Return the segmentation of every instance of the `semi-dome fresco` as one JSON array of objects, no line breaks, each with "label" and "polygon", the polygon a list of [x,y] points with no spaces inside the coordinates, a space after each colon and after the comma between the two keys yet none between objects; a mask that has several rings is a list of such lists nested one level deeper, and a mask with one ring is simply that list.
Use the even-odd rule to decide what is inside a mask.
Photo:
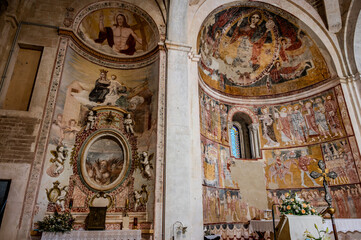
[{"label": "semi-dome fresco", "polygon": [[330,78],[331,76],[325,61],[318,47],[305,30],[285,19],[277,9],[271,11],[251,6],[234,6],[218,9],[208,16],[201,29],[198,40],[201,57],[199,65],[200,75],[204,82],[212,88],[228,95],[247,97],[256,97],[287,93],[305,88]]},{"label": "semi-dome fresco", "polygon": [[149,15],[140,9],[130,4],[119,2],[106,2],[106,4],[96,3],[82,11],[76,18],[74,26],[77,34],[88,46],[99,52],[109,55],[121,58],[137,57],[145,54],[153,50],[157,45],[159,39],[156,25]]}]

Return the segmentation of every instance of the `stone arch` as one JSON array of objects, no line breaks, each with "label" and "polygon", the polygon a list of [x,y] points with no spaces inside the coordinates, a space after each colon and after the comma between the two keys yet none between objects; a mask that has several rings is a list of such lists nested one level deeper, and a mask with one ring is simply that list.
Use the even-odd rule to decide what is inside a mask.
[{"label": "stone arch", "polygon": [[[345,25],[343,35],[344,37],[343,46],[345,53],[345,61],[350,75],[355,75],[356,73],[361,71],[361,69],[358,69],[357,62],[356,57],[357,59],[356,50],[356,44],[361,41],[361,31],[357,31],[358,28],[361,28],[361,16],[360,12],[361,10],[361,6],[357,0],[353,0],[351,4],[345,21]],[[361,63],[358,64],[361,65]]]},{"label": "stone arch", "polygon": [[232,122],[232,121],[234,114],[239,113],[237,112],[244,113],[250,117],[252,121],[252,124],[258,124],[259,122],[258,118],[257,118],[256,114],[249,109],[244,107],[237,106],[232,108],[231,108],[229,112],[228,113],[227,120],[228,122]]}]

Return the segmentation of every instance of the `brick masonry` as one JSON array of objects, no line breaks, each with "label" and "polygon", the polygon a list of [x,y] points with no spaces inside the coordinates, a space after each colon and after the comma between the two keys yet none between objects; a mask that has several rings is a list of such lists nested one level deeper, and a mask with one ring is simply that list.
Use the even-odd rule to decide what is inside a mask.
[{"label": "brick masonry", "polygon": [[36,134],[36,130],[39,126],[40,120],[35,118],[22,117],[4,116],[0,116],[0,163],[6,162],[9,163],[30,163],[34,160],[35,152]]}]

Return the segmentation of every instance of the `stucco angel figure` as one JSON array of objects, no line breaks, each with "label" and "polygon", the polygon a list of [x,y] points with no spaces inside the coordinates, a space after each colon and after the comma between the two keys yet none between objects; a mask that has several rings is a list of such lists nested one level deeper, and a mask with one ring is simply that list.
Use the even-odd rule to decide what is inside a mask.
[{"label": "stucco angel figure", "polygon": [[134,134],[134,130],[133,127],[135,123],[131,118],[131,115],[129,114],[127,114],[126,118],[124,120],[124,126],[127,133],[129,133]]},{"label": "stucco angel figure", "polygon": [[142,192],[141,190],[137,191],[138,190],[134,191],[135,207],[134,206],[135,210],[142,205],[141,200],[142,196]]},{"label": "stucco angel figure", "polygon": [[67,157],[68,151],[63,145],[58,145],[55,150],[50,151],[53,156],[54,157],[50,159],[51,164],[52,163],[48,169],[47,170],[47,174],[51,177],[58,177],[64,170],[64,164]]},{"label": "stucco angel figure", "polygon": [[97,120],[96,113],[96,112],[92,110],[88,113],[86,124],[86,128],[85,129],[86,131],[90,129],[93,129],[95,124],[96,118]]},{"label": "stucco angel figure", "polygon": [[134,207],[134,208],[136,212],[138,208],[145,205],[148,201],[149,193],[147,189],[146,190],[146,185],[143,184],[141,187],[143,189],[139,190],[135,190],[134,193],[135,206]]},{"label": "stucco angel figure", "polygon": [[152,175],[152,171],[153,167],[150,161],[151,161],[154,156],[154,153],[153,153],[149,155],[148,154],[147,152],[143,151],[140,155],[139,167],[143,175],[148,179],[150,179]]}]

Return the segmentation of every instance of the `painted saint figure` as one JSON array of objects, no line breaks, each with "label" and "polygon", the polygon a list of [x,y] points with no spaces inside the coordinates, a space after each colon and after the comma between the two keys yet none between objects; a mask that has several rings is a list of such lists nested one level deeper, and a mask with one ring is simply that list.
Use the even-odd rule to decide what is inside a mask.
[{"label": "painted saint figure", "polygon": [[[260,11],[256,11],[250,14],[248,18],[244,18],[232,27],[227,34],[231,38],[230,43],[231,44],[238,40],[241,37],[247,37],[252,46],[252,52],[250,62],[251,66],[254,72],[260,67],[259,56],[261,53],[262,48],[264,44],[272,42],[270,31],[274,26],[274,22],[271,20],[269,20],[265,23],[262,19],[262,15]],[[237,57],[235,60],[238,61]]]},{"label": "painted saint figure", "polygon": [[319,186],[319,184],[315,182],[315,181],[310,175],[310,173],[308,167],[313,159],[309,156],[307,156],[307,153],[305,150],[301,151],[301,155],[298,160],[298,166],[301,172],[301,185],[304,187],[308,187],[305,185],[304,178],[305,173],[312,182],[313,182],[314,186]]},{"label": "painted saint figure", "polygon": [[337,115],[337,109],[338,107],[336,101],[335,102],[332,98],[332,95],[328,95],[324,104],[326,113],[326,118],[328,123],[329,123],[332,133],[336,136],[342,136],[342,129],[340,121]]},{"label": "painted saint figure", "polygon": [[293,107],[293,111],[291,115],[291,119],[294,132],[293,133],[298,142],[298,143],[302,143],[306,142],[306,137],[305,132],[306,128],[306,124],[301,112],[300,113],[300,108],[299,104],[295,104]]},{"label": "painted saint figure", "polygon": [[117,13],[114,18],[115,25],[109,27],[104,27],[104,17],[102,12],[99,17],[99,28],[100,30],[99,34],[98,39],[94,39],[96,43],[102,43],[107,39],[108,44],[115,52],[124,54],[129,55],[133,55],[136,51],[135,47],[137,42],[142,45],[142,39],[138,37],[130,27],[127,22],[125,15],[121,13]]},{"label": "painted saint figure", "polygon": [[100,77],[96,80],[94,89],[90,92],[89,97],[89,101],[95,102],[98,103],[102,103],[104,102],[106,97],[110,90],[109,89],[111,82],[108,78],[107,80],[107,71],[103,69],[101,69],[100,72]]},{"label": "painted saint figure", "polygon": [[[281,131],[281,138],[285,145],[292,143],[294,144],[294,137],[292,134],[290,118],[290,116],[287,111],[287,107],[284,106],[280,108],[280,112],[279,110],[277,115],[276,113],[276,118],[278,118],[278,120],[277,129]],[[277,110],[276,107],[275,110]]]},{"label": "painted saint figure", "polygon": [[316,98],[316,103],[314,106],[316,123],[320,134],[324,141],[327,137],[331,137],[331,135],[329,131],[329,127],[328,127],[326,118],[325,113],[325,108],[321,98]]},{"label": "painted saint figure", "polygon": [[[315,115],[312,102],[311,101],[307,101],[304,105],[302,111],[303,109],[303,114],[304,118],[306,121],[307,130],[306,132],[308,136],[309,137],[318,136],[318,127],[317,127]],[[314,139],[313,137],[311,141],[315,141],[315,137]]]},{"label": "painted saint figure", "polygon": [[263,139],[264,137],[267,141],[268,142],[264,145],[268,147],[275,146],[279,146],[279,144],[277,141],[274,131],[274,121],[272,117],[272,115],[269,110],[268,107],[265,107],[261,109],[261,113],[262,111],[263,115],[261,115],[259,119],[262,121],[263,133]]}]

